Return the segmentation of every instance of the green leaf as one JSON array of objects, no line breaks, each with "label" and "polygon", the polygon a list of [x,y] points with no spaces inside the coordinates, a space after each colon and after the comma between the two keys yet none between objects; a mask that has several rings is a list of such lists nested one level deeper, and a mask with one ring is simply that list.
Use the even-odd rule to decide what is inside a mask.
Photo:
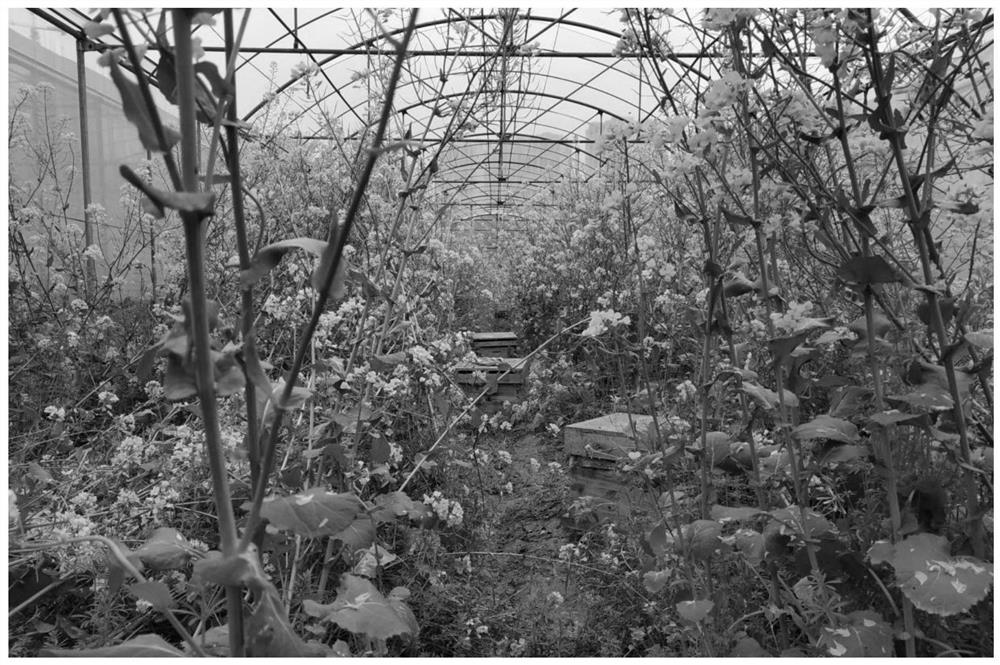
[{"label": "green leaf", "polygon": [[723,286],[723,292],[726,298],[737,297],[757,290],[757,286],[741,273],[736,273],[732,279],[726,281]]},{"label": "green leaf", "polygon": [[280,530],[289,530],[305,537],[317,537],[327,535],[336,535],[351,525],[359,514],[364,512],[364,506],[357,496],[347,493],[340,494],[329,492],[320,488],[313,488],[302,493],[284,497],[273,496],[264,500],[261,510],[261,516],[269,520],[270,524]]},{"label": "green leaf", "polygon": [[795,505],[769,512],[773,519],[769,526],[777,528],[778,533],[785,534],[793,534],[803,539],[815,539],[826,534],[836,533],[835,525],[818,513],[807,508],[804,520],[800,507]]},{"label": "green leaf", "polygon": [[139,599],[149,603],[155,609],[159,611],[165,611],[177,606],[167,585],[160,581],[147,581],[133,584],[129,586],[129,591]]},{"label": "green leaf", "polygon": [[[872,316],[872,325],[874,337],[878,338],[882,337],[892,329],[893,325],[890,319],[880,312],[875,311]],[[852,321],[847,328],[862,338],[867,338],[867,320],[864,315]]]},{"label": "green leaf", "polygon": [[300,249],[319,257],[328,244],[326,241],[304,237],[280,241],[267,245],[259,250],[251,260],[249,268],[241,271],[240,280],[242,289],[248,289],[279,264],[281,260],[287,252],[293,249]]},{"label": "green leaf", "polygon": [[412,520],[420,520],[431,512],[431,508],[422,502],[415,502],[402,491],[395,491],[390,493],[379,495],[375,498],[376,509],[371,513],[379,523],[391,521],[398,517],[408,516]]},{"label": "green leaf", "polygon": [[392,450],[390,445],[383,437],[379,436],[373,440],[371,447],[371,463],[376,466],[387,463],[391,457]]},{"label": "green leaf", "polygon": [[669,547],[673,545],[674,539],[663,522],[659,522],[647,535],[647,541],[654,554],[660,556],[666,553]]},{"label": "green leaf", "polygon": [[859,441],[858,428],[849,421],[824,415],[819,415],[811,421],[798,426],[793,431],[793,436],[799,440],[824,439],[839,441],[845,443],[854,443]]},{"label": "green leaf", "polygon": [[376,536],[376,528],[372,517],[366,514],[361,514],[352,523],[336,534],[332,536],[333,539],[341,542],[343,547],[351,554],[359,550],[366,549],[375,542]]},{"label": "green leaf", "polygon": [[768,348],[772,356],[772,360],[774,364],[782,365],[788,362],[796,348],[805,341],[810,331],[805,331],[790,336],[768,339]]},{"label": "green leaf", "polygon": [[986,349],[993,349],[994,339],[993,340],[994,334],[992,329],[988,330],[976,331],[965,334],[965,340],[974,345]]},{"label": "green leaf", "polygon": [[[760,406],[768,410],[777,410],[779,406],[778,394],[776,392],[756,384],[744,381],[740,388],[753,399]],[[799,406],[799,401],[796,395],[786,389],[784,391],[784,402],[786,407],[795,408]]]},{"label": "green leaf", "polygon": [[203,586],[207,584],[212,584],[222,586],[240,586],[245,585],[256,593],[264,593],[271,585],[261,566],[255,550],[252,548],[244,553],[225,558],[219,551],[214,550],[207,553],[205,557],[194,562],[191,582],[192,586]]},{"label": "green leaf", "polygon": [[650,571],[643,574],[643,583],[646,591],[652,594],[659,593],[667,584],[670,580],[672,573],[668,570],[661,571]]},{"label": "green leaf", "polygon": [[817,462],[822,466],[831,466],[851,462],[864,456],[865,450],[859,446],[847,444],[834,446],[823,453]]},{"label": "green leaf", "polygon": [[730,224],[756,227],[760,226],[760,222],[755,220],[750,217],[733,213],[722,206],[721,210],[726,220]]},{"label": "green leaf", "polygon": [[170,645],[161,636],[154,634],[144,634],[114,646],[89,649],[42,649],[38,654],[43,657],[115,658],[182,658],[186,656],[183,652]]},{"label": "green leaf", "polygon": [[895,571],[896,582],[903,592],[918,609],[940,616],[949,616],[969,610],[987,595],[993,583],[993,564],[970,557],[951,557],[948,541],[943,537],[927,533],[920,533],[909,537],[891,547],[890,555],[884,543],[876,543],[868,554],[873,563],[888,561]]},{"label": "green leaf", "polygon": [[887,623],[875,612],[862,610],[851,613],[836,625],[823,627],[817,642],[817,647],[824,650],[829,656],[858,658],[863,657],[890,657],[894,655],[892,626]]},{"label": "green leaf", "polygon": [[271,590],[262,596],[246,625],[246,641],[247,655],[251,657],[303,657],[324,655],[325,650],[318,646],[307,644],[292,628],[288,618],[287,612],[276,591]]},{"label": "green leaf", "polygon": [[153,214],[159,218],[164,218],[164,209],[169,208],[179,212],[195,214],[200,218],[212,216],[214,212],[215,195],[212,191],[186,192],[179,192],[164,190],[154,187],[136,174],[127,165],[123,165],[118,169],[122,177],[144,194],[152,203],[155,207]]},{"label": "green leaf", "polygon": [[733,535],[733,545],[743,556],[750,563],[756,565],[762,561],[764,556],[764,537],[761,533],[751,529],[744,528],[736,531]]},{"label": "green leaf", "polygon": [[202,648],[209,656],[216,657],[229,657],[229,629],[228,624],[223,624],[209,629],[200,637],[199,642]]},{"label": "green leaf", "polygon": [[324,605],[308,599],[303,601],[303,611],[308,615],[335,623],[345,630],[357,634],[363,634],[372,639],[385,639],[397,635],[414,635],[414,624],[410,621],[412,613],[408,616],[401,612],[401,608],[409,609],[398,594],[391,604],[370,581],[350,574],[344,574],[341,578],[336,599],[332,604]]},{"label": "green leaf", "polygon": [[83,28],[85,35],[92,40],[96,40],[108,35],[113,34],[115,30],[113,26],[109,24],[87,20],[84,24]]},{"label": "green leaf", "polygon": [[130,558],[138,558],[146,568],[156,571],[179,569],[186,566],[192,556],[196,551],[176,529],[166,527],[157,528],[143,545],[130,556]]},{"label": "green leaf", "polygon": [[690,600],[677,603],[676,608],[682,619],[692,623],[698,623],[706,619],[714,607],[714,602],[709,600]]},{"label": "green leaf", "polygon": [[913,391],[904,395],[889,395],[889,399],[905,403],[915,408],[925,410],[944,410],[951,409],[954,403],[949,391],[934,383],[926,383],[914,387]]},{"label": "green leaf", "polygon": [[179,132],[167,127],[163,126],[165,144],[161,144],[157,137],[150,112],[143,99],[139,85],[127,79],[116,61],[113,57],[110,61],[110,69],[111,77],[119,92],[122,100],[122,107],[127,119],[138,129],[140,141],[145,149],[154,152],[166,152],[176,144],[181,138]]},{"label": "green leaf", "polygon": [[874,414],[869,417],[869,421],[883,427],[888,427],[892,425],[903,423],[912,424],[919,424],[911,422],[923,418],[924,414],[912,414],[900,412],[899,410],[894,409]]},{"label": "green leaf", "polygon": [[757,508],[743,506],[733,507],[727,507],[716,504],[712,506],[710,513],[711,518],[719,522],[726,522],[731,521],[740,522],[752,519],[761,514],[768,514]]},{"label": "green leaf", "polygon": [[724,548],[724,544],[721,539],[722,531],[721,525],[713,520],[697,520],[684,527],[684,544],[692,553],[696,559],[707,560],[714,554]]},{"label": "green leaf", "polygon": [[744,636],[738,639],[734,647],[728,657],[747,658],[766,658],[771,656],[759,643],[756,639],[748,636]]},{"label": "green leaf", "polygon": [[373,370],[378,372],[387,371],[391,371],[398,365],[406,362],[407,358],[405,352],[401,351],[395,353],[379,355],[374,355],[371,360],[371,366]]},{"label": "green leaf", "polygon": [[838,270],[838,275],[846,282],[856,284],[865,288],[869,287],[873,284],[899,282],[903,279],[892,266],[887,263],[885,259],[879,256],[857,256],[846,261]]},{"label": "green leaf", "polygon": [[[248,289],[279,264],[284,255],[292,249],[300,249],[319,257],[323,257],[329,243],[321,240],[310,238],[295,238],[270,244],[260,249],[251,260],[250,268],[242,271],[240,276],[241,288]],[[347,259],[341,259],[332,287],[330,298],[335,299],[342,298],[346,292],[346,277],[348,265]],[[317,292],[321,290],[323,282],[320,265],[313,272],[311,278],[311,285]]]}]

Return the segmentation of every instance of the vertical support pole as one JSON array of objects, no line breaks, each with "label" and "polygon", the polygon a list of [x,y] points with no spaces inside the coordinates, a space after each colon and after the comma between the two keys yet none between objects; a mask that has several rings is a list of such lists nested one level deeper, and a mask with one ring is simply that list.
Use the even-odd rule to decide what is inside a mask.
[{"label": "vertical support pole", "polygon": [[[77,38],[77,74],[78,104],[80,124],[81,164],[83,201],[84,205],[84,235],[86,246],[89,247],[94,244],[94,233],[93,224],[89,208],[92,202],[92,191],[91,186],[88,112],[86,71],[85,60],[85,42],[82,36]],[[88,255],[85,260],[85,274],[86,290],[90,295],[96,287],[96,264],[94,258]]]},{"label": "vertical support pole", "polygon": [[[154,303],[157,299],[157,281],[156,258],[156,245],[155,224],[150,221],[149,231],[150,266],[149,266],[151,285],[151,296]],[[146,150],[146,160],[151,163],[152,159],[152,155],[150,151]],[[150,176],[152,175],[152,171],[150,171]]]}]

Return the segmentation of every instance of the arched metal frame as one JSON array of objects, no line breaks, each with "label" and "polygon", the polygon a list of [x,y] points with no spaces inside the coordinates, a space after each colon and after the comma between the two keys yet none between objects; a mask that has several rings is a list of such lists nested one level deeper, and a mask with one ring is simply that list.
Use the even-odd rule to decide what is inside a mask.
[{"label": "arched metal frame", "polygon": [[[647,121],[659,110],[659,97],[641,63],[642,53],[624,53],[615,48],[621,32],[583,19],[584,10],[572,9],[535,15],[531,10],[443,10],[441,14],[419,21],[409,53],[412,61],[422,60],[396,90],[395,127],[400,137],[407,122],[423,128],[426,144],[446,144],[432,191],[446,200],[431,203],[492,207],[500,200],[503,207],[536,206],[554,182],[554,174],[588,180],[603,160],[591,147],[607,119],[620,122]],[[252,121],[272,100],[283,99],[295,109],[289,116],[289,124],[297,123],[330,101],[340,107],[329,117],[345,128],[352,122],[364,123],[372,89],[360,96],[351,91],[354,83],[345,65],[362,58],[367,62],[388,56],[394,51],[388,41],[404,30],[391,25],[381,32],[369,24],[362,29],[363,11],[350,9],[306,10],[252,9],[251,22],[267,23],[251,41],[243,41],[237,71],[247,73],[265,56],[307,58],[326,89],[305,99],[299,99],[304,67],[297,70],[241,116]],[[79,9],[32,9],[33,13],[75,38],[82,50],[105,50],[121,44],[114,32],[98,40],[89,39],[82,28],[92,17]],[[449,135],[450,120],[438,121],[435,109],[454,100],[468,101],[472,85],[478,85],[475,101],[481,104],[478,131],[459,136]],[[356,22],[347,46],[329,47],[330,25]],[[210,58],[225,50],[213,28],[202,27],[203,47]],[[672,53],[662,60],[692,71],[694,60],[710,53]],[[154,44],[145,55],[143,70],[152,75],[158,60]],[[562,30],[573,30],[574,51],[562,48],[560,36]],[[466,90],[445,88],[448,76],[468,83]],[[316,131],[299,137],[314,140],[333,137]],[[244,97],[243,79],[237,80]]]}]

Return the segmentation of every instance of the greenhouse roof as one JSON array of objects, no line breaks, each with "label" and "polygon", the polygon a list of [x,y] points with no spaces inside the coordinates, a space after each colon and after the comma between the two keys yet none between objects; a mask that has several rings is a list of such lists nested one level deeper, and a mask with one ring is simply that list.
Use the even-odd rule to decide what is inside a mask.
[{"label": "greenhouse roof", "polygon": [[[410,34],[401,74],[395,86],[387,142],[405,142],[425,160],[433,159],[434,179],[428,186],[439,204],[469,206],[465,216],[496,215],[500,209],[515,217],[527,206],[543,208],[554,185],[567,179],[588,178],[602,162],[602,137],[609,122],[649,126],[684,112],[677,100],[699,98],[721,74],[719,57],[730,53],[725,31],[705,31],[703,10],[690,10],[532,9],[299,9],[251,8],[232,11],[231,39],[240,46],[236,62],[236,109],[243,120],[267,135],[316,140],[354,137],[366,132],[380,115],[398,43]],[[30,10],[39,19],[78,42],[87,51],[104,52],[124,45],[114,18],[105,16],[99,32],[87,28],[98,12],[67,8]],[[138,45],[148,41],[142,66],[155,81],[160,57],[156,34],[169,35],[169,12],[151,12],[133,23]],[[222,16],[207,17],[197,29],[204,58],[225,72],[227,41]],[[905,10],[898,10],[901,20],[919,26],[922,19]],[[767,49],[760,43],[753,49],[758,56]]]},{"label": "greenhouse roof", "polygon": [[[457,203],[489,208],[541,203],[551,184],[567,173],[586,176],[600,162],[595,145],[606,122],[647,122],[654,117],[663,97],[660,77],[674,86],[686,71],[707,80],[698,60],[710,50],[684,38],[683,22],[699,20],[697,14],[679,16],[670,55],[661,60],[656,71],[621,43],[623,24],[619,11],[592,9],[471,9],[442,8],[419,10],[402,77],[395,93],[392,135],[429,145],[448,142],[434,186]],[[235,26],[247,20],[237,63],[238,111],[248,123],[280,107],[284,112],[268,131],[313,139],[362,131],[379,112],[383,96],[377,72],[389,64],[395,51],[391,41],[405,33],[409,10],[255,8],[234,10]],[[97,52],[123,45],[118,30],[98,35],[85,29],[97,12],[65,8],[31,10],[35,15]],[[223,69],[226,60],[223,22],[220,18],[198,29],[205,58]],[[160,54],[152,43],[144,55],[144,67],[154,79]]]}]

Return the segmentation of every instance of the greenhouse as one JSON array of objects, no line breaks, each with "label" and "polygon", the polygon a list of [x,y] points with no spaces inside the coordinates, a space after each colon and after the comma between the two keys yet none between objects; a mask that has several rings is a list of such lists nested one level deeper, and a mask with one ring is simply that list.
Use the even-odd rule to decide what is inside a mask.
[{"label": "greenhouse", "polygon": [[8,9],[8,604],[10,657],[989,657],[993,655],[993,90],[992,9],[251,8],[198,9]]}]

